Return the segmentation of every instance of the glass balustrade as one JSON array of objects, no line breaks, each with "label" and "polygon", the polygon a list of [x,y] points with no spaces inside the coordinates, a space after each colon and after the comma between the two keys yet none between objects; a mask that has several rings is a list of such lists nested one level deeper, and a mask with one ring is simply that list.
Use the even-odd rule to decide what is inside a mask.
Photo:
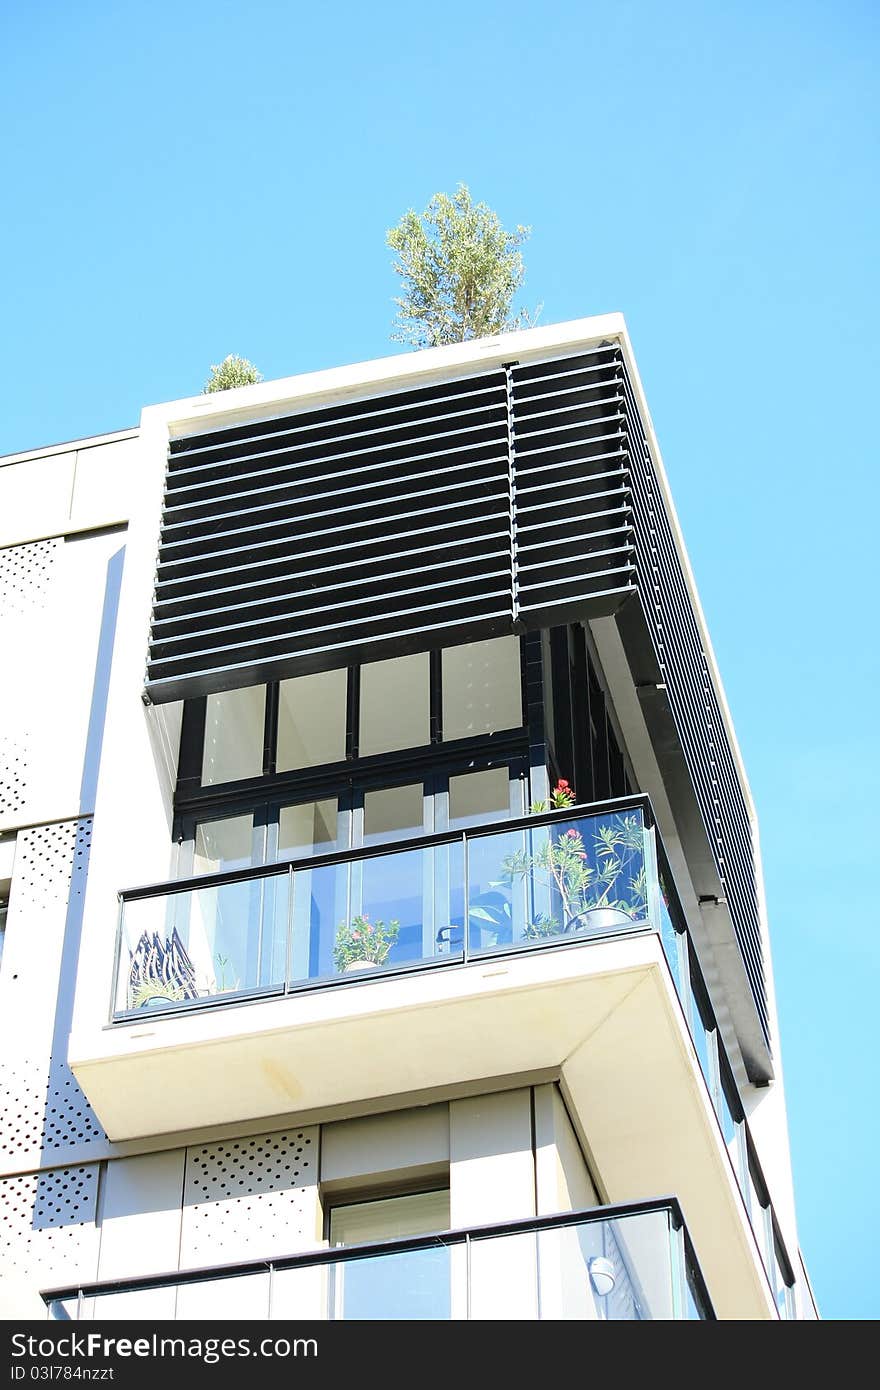
[{"label": "glass balustrade", "polygon": [[713,1317],[677,1205],[664,1203],[605,1209],[370,1245],[334,1249],[238,1269],[231,1267],[59,1291],[47,1296],[50,1318],[62,1320],[271,1318],[296,1321],[307,1320],[683,1320]]},{"label": "glass balustrade", "polygon": [[657,930],[662,924],[653,842],[641,805],[610,812],[546,817],[427,838],[424,843],[319,856],[123,894],[114,1007],[116,1017],[148,1010],[179,1010],[224,997],[249,997],[516,950],[520,951],[640,930]]}]

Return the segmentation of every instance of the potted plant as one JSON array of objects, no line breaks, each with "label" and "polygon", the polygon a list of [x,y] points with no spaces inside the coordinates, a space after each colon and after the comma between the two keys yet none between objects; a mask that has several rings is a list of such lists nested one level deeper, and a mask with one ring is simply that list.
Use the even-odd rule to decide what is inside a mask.
[{"label": "potted plant", "polygon": [[399,921],[392,919],[387,924],[381,918],[372,923],[368,914],[361,913],[354,916],[349,923],[341,922],[337,930],[333,956],[338,973],[345,973],[374,968],[384,964],[392,947],[396,942],[400,926]]},{"label": "potted plant", "polygon": [[[532,942],[586,929],[596,932],[623,926],[644,916],[647,900],[642,823],[636,815],[615,814],[598,821],[588,849],[581,830],[575,826],[549,828],[548,840],[532,855],[522,851],[507,855],[502,862],[502,879],[491,887],[511,887],[514,882],[529,879],[533,886],[550,890],[552,912],[539,914],[524,927],[523,938]],[[574,792],[563,778],[552,791],[550,802],[535,803],[530,809],[535,815],[549,809],[565,809],[575,806]]]}]

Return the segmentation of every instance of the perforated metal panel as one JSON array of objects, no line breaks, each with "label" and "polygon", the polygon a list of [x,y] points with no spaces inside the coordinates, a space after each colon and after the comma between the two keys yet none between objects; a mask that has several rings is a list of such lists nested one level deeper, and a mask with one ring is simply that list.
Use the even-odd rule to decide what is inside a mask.
[{"label": "perforated metal panel", "polygon": [[[64,1151],[107,1141],[104,1132],[66,1061],[68,1014],[74,988],[75,945],[86,878],[92,820],[84,819],[24,830],[18,836],[0,986],[0,1169],[23,1168],[57,1161]],[[69,963],[62,976],[66,940]]]},{"label": "perforated metal panel", "polygon": [[23,678],[23,671],[31,655],[34,638],[34,622],[50,603],[52,586],[57,576],[57,561],[63,542],[58,538],[0,549],[0,650],[4,655],[5,677],[0,684],[0,818],[12,818],[27,808],[35,753],[34,734],[27,705],[27,683]]},{"label": "perforated metal panel", "polygon": [[27,802],[29,783],[30,737],[26,734],[0,734],[0,817],[11,817],[23,810]]},{"label": "perforated metal panel", "polygon": [[95,1223],[98,1191],[98,1164],[89,1164],[0,1179],[0,1275],[19,1274],[46,1288],[56,1283],[95,1279],[97,1273],[98,1235]]},{"label": "perforated metal panel", "polygon": [[0,616],[7,621],[28,615],[34,610],[45,607],[49,599],[50,587],[54,578],[54,566],[64,541],[58,537],[46,540],[0,549]]},{"label": "perforated metal panel", "polygon": [[688,591],[659,480],[631,384],[624,369],[622,379],[634,502],[633,514],[639,601],[657,666],[673,716],[676,736],[702,817],[705,840],[726,900],[765,1040],[769,1042],[769,1024],[751,820],[697,618]]},{"label": "perforated metal panel", "polygon": [[318,1129],[310,1128],[283,1131],[188,1148],[186,1158],[180,1267],[291,1253],[308,1246],[315,1241]]}]

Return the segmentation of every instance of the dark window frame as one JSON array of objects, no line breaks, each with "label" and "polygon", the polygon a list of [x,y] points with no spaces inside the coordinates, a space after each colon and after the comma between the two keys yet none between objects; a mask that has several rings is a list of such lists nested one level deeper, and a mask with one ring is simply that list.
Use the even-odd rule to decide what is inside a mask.
[{"label": "dark window frame", "polygon": [[[446,742],[442,741],[442,648],[429,652],[429,742],[415,747],[358,757],[360,710],[360,665],[348,667],[345,715],[345,760],[282,772],[276,772],[280,681],[267,683],[262,775],[203,787],[201,780],[208,696],[184,702],[172,838],[180,845],[193,839],[195,823],[251,813],[265,818],[276,807],[336,798],[340,811],[354,809],[367,790],[393,787],[423,781],[427,795],[433,794],[435,782],[447,782],[450,776],[517,764],[517,775],[528,780],[530,738],[530,694],[527,671],[529,638],[520,639],[520,690],[524,723],[518,727]],[[527,809],[529,797],[526,784],[523,808]]]}]

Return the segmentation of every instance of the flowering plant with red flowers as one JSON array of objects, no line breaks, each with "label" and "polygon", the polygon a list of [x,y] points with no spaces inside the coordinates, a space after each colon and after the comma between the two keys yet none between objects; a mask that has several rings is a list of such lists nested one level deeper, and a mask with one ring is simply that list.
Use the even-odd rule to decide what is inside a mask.
[{"label": "flowering plant with red flowers", "polygon": [[[546,840],[531,854],[521,850],[504,857],[502,883],[510,887],[516,881],[529,880],[529,901],[549,900],[551,912],[537,914],[523,931],[525,939],[539,939],[583,927],[588,913],[602,908],[618,910],[635,920],[644,916],[647,906],[643,830],[639,816],[613,813],[605,816],[578,817],[577,824],[554,824],[546,827]],[[551,794],[552,801],[532,805],[532,813],[575,806],[575,794],[566,779],[559,779]],[[589,845],[583,836],[590,829]]]},{"label": "flowering plant with red flowers", "polygon": [[530,810],[533,815],[552,809],[566,809],[575,805],[575,793],[566,779],[560,778],[551,792],[549,800],[539,801],[532,803]]},{"label": "flowering plant with red flowers", "polygon": [[397,939],[400,925],[394,918],[386,924],[381,918],[372,923],[369,914],[362,913],[354,916],[350,923],[340,923],[337,932],[333,955],[337,970],[342,973],[348,965],[359,963],[383,964]]}]

